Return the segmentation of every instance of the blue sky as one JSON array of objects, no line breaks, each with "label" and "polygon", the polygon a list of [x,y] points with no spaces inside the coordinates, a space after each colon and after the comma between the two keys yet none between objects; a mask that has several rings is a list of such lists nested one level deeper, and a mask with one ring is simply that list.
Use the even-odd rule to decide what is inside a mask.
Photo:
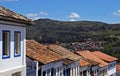
[{"label": "blue sky", "polygon": [[3,6],[11,10],[21,14],[28,17],[32,19],[44,18],[48,18],[56,20],[67,21],[74,21],[85,20],[96,21],[100,21],[110,23],[120,23],[120,0],[0,0],[0,6]]}]

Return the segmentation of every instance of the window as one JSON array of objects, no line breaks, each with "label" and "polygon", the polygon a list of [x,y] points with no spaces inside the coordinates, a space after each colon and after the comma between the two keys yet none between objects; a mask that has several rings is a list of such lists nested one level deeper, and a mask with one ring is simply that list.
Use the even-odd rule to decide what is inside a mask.
[{"label": "window", "polygon": [[57,69],[57,76],[59,76],[59,66]]},{"label": "window", "polygon": [[80,76],[83,76],[82,73],[83,72],[80,72]]},{"label": "window", "polygon": [[47,72],[47,76],[50,76],[50,69],[48,69]]},{"label": "window", "polygon": [[15,72],[17,73],[13,73],[12,76],[21,76],[21,72]]},{"label": "window", "polygon": [[[38,76],[41,76],[41,67],[38,71]],[[27,76],[28,76],[28,75],[27,74]],[[34,76],[35,76],[35,75],[34,74]],[[43,74],[43,76],[44,76],[44,75]]]},{"label": "window", "polygon": [[55,75],[54,74],[54,68],[51,68],[51,76]]},{"label": "window", "polygon": [[19,32],[14,32],[14,55],[15,57],[20,56],[21,50],[21,33]]},{"label": "window", "polygon": [[[70,76],[70,68],[68,68],[67,71],[67,76]],[[74,76],[73,74],[72,76]]]},{"label": "window", "polygon": [[76,76],[76,67],[74,67],[74,75]]},{"label": "window", "polygon": [[[85,71],[83,71],[83,76],[87,76],[87,71],[86,70]],[[95,74],[95,73],[94,73]],[[95,75],[94,75],[95,76]]]},{"label": "window", "polygon": [[62,76],[63,72],[62,69],[62,65],[60,68],[60,76]]},{"label": "window", "polygon": [[46,71],[43,71],[43,76],[46,76]]},{"label": "window", "polygon": [[72,68],[72,76],[74,76],[74,68]]},{"label": "window", "polygon": [[56,76],[56,68],[54,68],[53,72],[53,76]]},{"label": "window", "polygon": [[77,75],[79,75],[79,66],[77,66]]},{"label": "window", "polygon": [[10,58],[10,31],[3,31],[3,59],[8,58]]}]

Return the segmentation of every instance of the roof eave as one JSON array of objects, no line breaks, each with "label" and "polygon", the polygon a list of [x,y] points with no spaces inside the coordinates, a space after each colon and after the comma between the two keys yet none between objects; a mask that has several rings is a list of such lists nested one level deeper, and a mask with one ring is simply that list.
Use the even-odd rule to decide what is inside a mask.
[{"label": "roof eave", "polygon": [[29,26],[35,24],[30,20],[26,20],[26,21],[21,19],[17,19],[4,16],[0,16],[0,20],[5,21],[18,23],[23,24],[26,26]]}]

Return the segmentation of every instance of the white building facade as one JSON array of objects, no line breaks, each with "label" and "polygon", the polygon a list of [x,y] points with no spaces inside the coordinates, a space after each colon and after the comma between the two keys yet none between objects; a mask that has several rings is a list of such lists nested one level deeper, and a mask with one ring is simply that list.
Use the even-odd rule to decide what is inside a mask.
[{"label": "white building facade", "polygon": [[[10,10],[3,8],[5,7],[0,7],[1,12],[2,11],[6,11],[5,15],[3,17],[0,12],[0,51],[1,49],[0,54],[0,76],[26,76],[26,52],[25,54],[26,48],[26,27],[24,26],[27,26],[27,21],[23,20],[25,19],[23,18],[28,19],[24,17],[11,11],[8,11]],[[4,14],[4,13],[5,12],[1,13]],[[21,19],[18,18],[22,17],[21,18]]]},{"label": "white building facade", "polygon": [[[55,61],[57,62],[52,62],[45,65],[39,66],[39,69],[37,70],[41,70],[41,76],[63,76],[63,62],[61,61]],[[39,76],[40,76],[40,75],[39,74]]]},{"label": "white building facade", "polygon": [[91,76],[90,71],[90,67],[88,66],[82,66],[84,67],[80,67],[79,74],[79,76]]},{"label": "white building facade", "polygon": [[110,63],[108,65],[108,76],[116,76],[116,61],[114,61]]},{"label": "white building facade", "polygon": [[79,60],[75,60],[77,61],[74,61],[68,64],[64,65],[64,69],[63,67],[64,71],[63,69],[63,75],[66,76],[78,76],[79,74]]},{"label": "white building facade", "polygon": [[[13,76],[14,76],[14,73],[18,73],[22,76],[26,76],[24,75],[25,73],[26,64],[25,61],[25,45],[26,31],[24,27],[13,26],[2,24],[0,24],[0,45],[1,43],[0,47],[0,51],[1,49],[0,54],[0,76],[12,76],[13,73]],[[19,40],[18,42],[20,43],[16,44],[17,42],[15,44],[15,38],[18,38]],[[15,46],[15,45],[20,45],[16,47]],[[18,50],[18,51],[14,49],[17,48]]]},{"label": "white building facade", "polygon": [[[27,57],[27,76],[78,76],[79,70],[79,59],[78,61],[74,61],[71,63],[65,65],[64,62],[64,60],[60,60],[51,62],[46,64],[42,64],[41,66],[41,62],[36,61]],[[30,67],[29,65],[30,63]]]},{"label": "white building facade", "polygon": [[[43,65],[43,63],[41,66],[41,62],[36,61],[27,57],[27,76],[64,76],[63,73],[63,67],[64,69],[63,65],[63,61],[62,60],[56,61],[51,62]],[[29,65],[30,63],[30,67]]]},{"label": "white building facade", "polygon": [[[94,51],[93,54],[103,60],[108,63],[108,67],[107,65],[106,67],[102,69],[103,68],[99,68],[102,70],[98,70],[104,72],[104,76],[116,76],[116,62],[118,59],[114,57],[111,56],[99,51]],[[101,74],[101,76],[102,76],[102,75]]]}]

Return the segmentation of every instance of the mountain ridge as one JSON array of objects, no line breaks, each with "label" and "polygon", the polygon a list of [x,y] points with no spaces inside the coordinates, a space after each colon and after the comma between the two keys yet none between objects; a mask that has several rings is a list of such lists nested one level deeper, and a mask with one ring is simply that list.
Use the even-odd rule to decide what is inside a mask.
[{"label": "mountain ridge", "polygon": [[[44,39],[46,37],[51,38],[53,38],[54,41],[51,42],[59,41],[62,42],[66,42],[66,38],[65,40],[61,39],[57,39],[52,36],[50,36],[51,34],[52,33],[56,35],[57,36],[63,37],[68,35],[70,36],[71,34],[72,38],[74,35],[74,37],[78,37],[77,39],[76,39],[77,41],[81,41],[82,40],[78,39],[79,38],[78,36],[78,35],[82,35],[86,33],[88,34],[84,36],[90,36],[88,35],[90,34],[95,35],[95,33],[100,32],[100,33],[103,32],[107,31],[107,33],[109,29],[109,31],[120,30],[117,28],[120,28],[120,25],[118,24],[111,24],[95,21],[96,22],[92,21],[77,21],[71,22],[69,21],[65,22],[67,21],[62,21],[47,19],[39,19],[34,21],[35,23],[35,25],[33,26],[28,27],[27,30],[28,31],[27,36],[28,39],[32,39],[41,37]],[[29,34],[33,33],[34,31],[34,35],[35,34],[37,35],[32,36]],[[49,40],[47,39],[48,41],[42,40],[43,42],[47,42],[49,43]],[[72,41],[74,42],[74,40],[72,40],[71,40],[68,36],[68,39],[70,39],[70,43]],[[87,39],[85,37],[83,38]],[[44,35],[49,35],[47,36]],[[39,35],[38,33],[39,31]],[[43,37],[44,36],[45,36],[44,38]],[[64,36],[61,36],[62,35]]]}]

